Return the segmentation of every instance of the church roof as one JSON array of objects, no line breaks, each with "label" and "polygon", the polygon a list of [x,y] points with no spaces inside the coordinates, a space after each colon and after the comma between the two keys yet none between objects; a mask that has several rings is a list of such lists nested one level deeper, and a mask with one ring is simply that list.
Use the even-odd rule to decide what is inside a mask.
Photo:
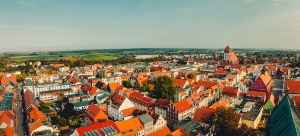
[{"label": "church roof", "polygon": [[300,121],[299,117],[291,106],[293,106],[290,102],[288,98],[289,97],[285,97],[281,102],[274,110],[267,123],[268,129],[269,127],[269,135],[275,136],[288,135],[294,135],[292,136],[300,135]]}]

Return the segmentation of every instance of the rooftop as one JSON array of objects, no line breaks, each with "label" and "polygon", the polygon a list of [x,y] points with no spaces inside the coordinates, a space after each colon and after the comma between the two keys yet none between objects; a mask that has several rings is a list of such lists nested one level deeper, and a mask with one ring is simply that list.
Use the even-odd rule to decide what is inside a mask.
[{"label": "rooftop", "polygon": [[13,99],[13,95],[15,94],[12,93],[8,93],[4,94],[4,99],[3,99],[1,104],[0,111],[8,110],[12,110]]}]

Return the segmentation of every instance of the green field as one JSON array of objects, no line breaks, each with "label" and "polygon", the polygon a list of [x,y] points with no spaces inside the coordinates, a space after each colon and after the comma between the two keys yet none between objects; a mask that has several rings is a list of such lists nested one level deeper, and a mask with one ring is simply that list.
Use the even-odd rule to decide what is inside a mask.
[{"label": "green field", "polygon": [[92,53],[94,54],[90,54],[82,55],[82,58],[85,60],[94,60],[98,61],[105,60],[115,60],[119,58],[121,56],[117,55],[113,54],[115,53]]},{"label": "green field", "polygon": [[19,56],[11,57],[10,59],[18,62],[36,60],[40,60],[44,59],[49,60],[63,59],[74,60],[78,59],[89,60],[97,61],[106,60],[114,60],[119,58],[120,56],[113,53],[95,53],[87,54],[71,52],[62,52],[54,55],[47,54],[43,54],[30,56]]}]

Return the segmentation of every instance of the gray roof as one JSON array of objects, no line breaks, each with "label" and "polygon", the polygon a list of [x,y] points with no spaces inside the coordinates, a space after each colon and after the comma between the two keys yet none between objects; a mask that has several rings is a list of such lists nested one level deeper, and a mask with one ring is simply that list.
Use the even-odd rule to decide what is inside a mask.
[{"label": "gray roof", "polygon": [[272,90],[277,89],[283,89],[283,82],[285,81],[278,79],[280,80],[274,80],[273,87],[274,89]]},{"label": "gray roof", "polygon": [[73,103],[74,107],[78,107],[85,106],[89,105],[90,101],[86,101],[82,102],[79,102]]},{"label": "gray roof", "polygon": [[154,119],[148,114],[144,114],[137,117],[144,123],[142,124],[144,124],[148,123],[152,121],[154,121]]},{"label": "gray roof", "polygon": [[1,104],[0,112],[1,111],[8,110],[12,110],[12,106],[13,102],[12,104],[13,96],[15,94],[11,93],[6,93],[5,95],[4,93],[4,98]]},{"label": "gray roof", "polygon": [[30,80],[25,80],[23,84],[23,86],[34,86],[34,82]]},{"label": "gray roof", "polygon": [[174,127],[179,127],[189,131],[190,132],[198,134],[197,133],[203,134],[207,134],[208,132],[204,130],[199,123],[193,120],[182,120],[182,121],[175,125]]}]

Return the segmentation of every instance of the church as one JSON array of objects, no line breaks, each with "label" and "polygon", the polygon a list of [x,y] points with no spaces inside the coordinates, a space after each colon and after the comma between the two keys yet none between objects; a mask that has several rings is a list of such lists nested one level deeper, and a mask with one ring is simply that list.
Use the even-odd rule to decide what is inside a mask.
[{"label": "church", "polygon": [[224,50],[224,63],[238,64],[239,62],[239,61],[236,55],[231,49],[228,45],[227,45]]}]

